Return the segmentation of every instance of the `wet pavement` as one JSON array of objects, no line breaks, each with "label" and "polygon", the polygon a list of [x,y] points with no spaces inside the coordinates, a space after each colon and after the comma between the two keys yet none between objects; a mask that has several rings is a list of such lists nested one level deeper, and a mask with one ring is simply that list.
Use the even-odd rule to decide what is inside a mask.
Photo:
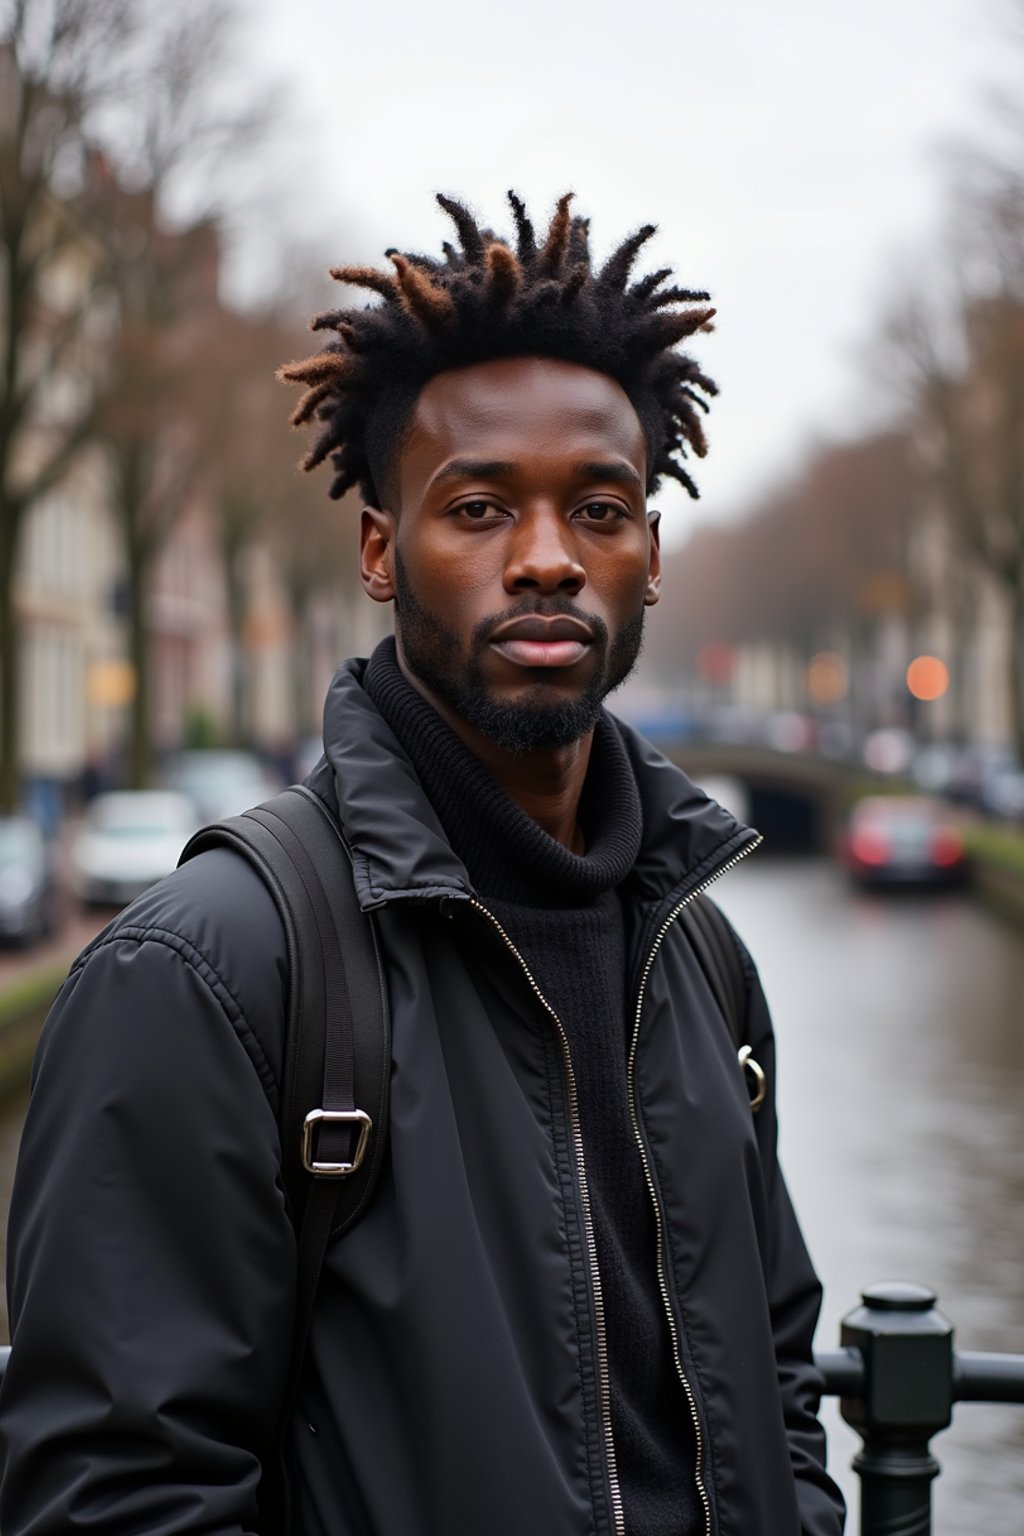
[{"label": "wet pavement", "polygon": [[[781,1145],[789,1182],[827,1293],[818,1347],[838,1348],[838,1319],[857,1302],[861,1287],[878,1279],[905,1278],[933,1285],[964,1349],[1024,1351],[1024,937],[964,897],[873,897],[850,892],[838,870],[824,861],[779,862],[757,853],[723,879],[714,892],[742,932],[762,971],[775,1016],[781,1056]],[[953,1428],[933,1443],[944,1471],[935,1485],[935,1536],[1019,1536],[1024,1529],[1024,1408],[966,1404],[957,1408]],[[827,1405],[832,1470],[855,1499],[856,1480],[847,1468],[858,1441]],[[5,1209],[22,1106],[12,1105],[0,1127],[0,1198]]]}]

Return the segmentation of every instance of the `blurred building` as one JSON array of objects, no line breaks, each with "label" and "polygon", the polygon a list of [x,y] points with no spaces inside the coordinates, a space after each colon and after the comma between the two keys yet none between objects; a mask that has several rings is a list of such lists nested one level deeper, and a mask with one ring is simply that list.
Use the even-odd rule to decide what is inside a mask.
[{"label": "blurred building", "polygon": [[115,610],[120,554],[103,493],[104,475],[96,454],[80,459],[65,481],[32,509],[25,530],[16,600],[21,639],[20,650],[22,677],[20,697],[23,764],[27,779],[68,788],[76,782],[89,761],[108,757],[116,748],[124,699],[122,627]]},{"label": "blurred building", "polygon": [[[112,600],[119,557],[109,514],[102,454],[88,446],[71,458],[63,477],[30,508],[23,530],[14,600],[20,643],[21,686],[19,696],[22,773],[43,819],[55,819],[60,803],[92,757],[107,752],[118,731],[117,713],[103,694],[90,698],[93,669],[117,658],[120,641]],[[54,445],[62,442],[67,421],[76,419],[109,330],[110,311],[98,300],[83,325],[76,326],[32,418],[31,427],[17,439],[14,473],[28,482],[49,463]],[[43,202],[41,244],[56,249],[40,280],[39,300],[45,319],[33,343],[44,359],[51,336],[81,311],[105,256],[95,236],[56,198]],[[35,356],[20,361],[22,370],[32,377]]]},{"label": "blurred building", "polygon": [[945,659],[950,669],[950,690],[928,708],[932,739],[1003,743],[1012,740],[1010,657],[1013,645],[1024,646],[1024,636],[1015,636],[1007,594],[981,565],[965,559],[940,498],[933,491],[926,499],[915,532],[913,559],[923,595],[923,616],[917,636],[921,650]]}]

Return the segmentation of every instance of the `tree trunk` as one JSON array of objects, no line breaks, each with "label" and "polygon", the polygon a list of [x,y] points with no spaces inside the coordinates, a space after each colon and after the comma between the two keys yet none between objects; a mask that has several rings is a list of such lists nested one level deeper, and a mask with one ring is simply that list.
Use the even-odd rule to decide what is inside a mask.
[{"label": "tree trunk", "polygon": [[0,384],[0,815],[16,811],[20,794],[20,766],[19,639],[14,608],[14,588],[19,537],[26,510],[24,504],[9,493],[12,487],[11,466],[16,439],[16,422],[12,412],[18,374],[19,346],[25,322],[24,286],[22,280],[22,249],[25,225],[5,211],[4,343]]},{"label": "tree trunk", "polygon": [[127,773],[129,788],[140,789],[148,786],[151,768],[150,680],[149,669],[148,580],[155,546],[144,522],[144,491],[147,484],[146,449],[137,441],[131,441],[115,451],[112,460],[115,508],[120,522],[127,581],[129,659],[133,670],[134,686],[130,710]]},{"label": "tree trunk", "polygon": [[1017,572],[1011,595],[1011,618],[1009,640],[1009,655],[1011,690],[1011,727],[1016,755],[1020,763],[1024,765],[1024,568]]},{"label": "tree trunk", "polygon": [[288,586],[292,625],[291,659],[292,663],[292,734],[296,740],[307,733],[312,715],[311,702],[313,659],[309,615],[314,585],[293,577]]},{"label": "tree trunk", "polygon": [[136,790],[149,785],[152,758],[150,720],[149,654],[146,593],[145,588],[148,566],[140,540],[136,538],[128,540],[129,636],[130,658],[134,673],[134,689],[131,710],[129,762],[129,785]]},{"label": "tree trunk", "polygon": [[16,620],[14,587],[18,538],[22,516],[22,507],[8,503],[0,507],[0,815],[14,813],[20,796],[19,637]]},{"label": "tree trunk", "polygon": [[246,615],[246,594],[240,571],[241,547],[228,538],[223,551],[229,631],[231,675],[230,728],[232,745],[247,746],[250,737],[248,713],[248,670],[244,631]]},{"label": "tree trunk", "polygon": [[971,703],[973,697],[972,670],[977,665],[975,651],[978,627],[974,584],[976,573],[956,559],[955,570],[947,597],[951,613],[951,635],[950,678],[952,736],[957,745],[966,746],[973,738]]}]

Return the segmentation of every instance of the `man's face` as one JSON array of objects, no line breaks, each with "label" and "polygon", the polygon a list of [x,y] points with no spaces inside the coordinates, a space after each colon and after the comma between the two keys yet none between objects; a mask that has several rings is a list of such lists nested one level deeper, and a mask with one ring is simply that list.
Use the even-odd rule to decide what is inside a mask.
[{"label": "man's face", "polygon": [[657,538],[645,512],[646,444],[638,418],[622,388],[603,374],[565,362],[529,358],[494,361],[435,376],[419,397],[395,467],[398,513],[368,512],[364,519],[364,583],[377,600],[395,599],[398,654],[408,675],[456,725],[462,721],[508,752],[565,746],[592,729],[603,697],[629,674],[640,650],[644,608],[657,600],[660,573]]}]

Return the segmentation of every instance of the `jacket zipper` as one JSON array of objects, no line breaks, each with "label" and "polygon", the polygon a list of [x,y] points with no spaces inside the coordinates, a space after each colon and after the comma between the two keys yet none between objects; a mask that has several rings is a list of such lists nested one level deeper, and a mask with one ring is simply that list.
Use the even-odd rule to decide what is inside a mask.
[{"label": "jacket zipper", "polygon": [[635,1066],[643,1003],[648,979],[658,952],[669,930],[684,909],[716,880],[759,846],[763,839],[757,835],[677,903],[664,920],[655,937],[643,970],[637,1002],[627,1068],[627,1091],[635,1138],[640,1152],[646,1182],[654,1210],[656,1227],[657,1280],[668,1324],[675,1366],[688,1403],[695,1435],[695,1481],[704,1514],[706,1536],[712,1536],[711,1506],[703,1476],[704,1436],[694,1393],[683,1367],[678,1326],[672,1307],[665,1262],[664,1216],[651,1171],[649,1155],[641,1127],[635,1087]]},{"label": "jacket zipper", "polygon": [[622,1497],[618,1478],[611,1422],[611,1397],[607,1355],[607,1338],[602,1289],[595,1242],[590,1198],[578,1105],[577,1083],[566,1032],[561,1021],[542,993],[525,960],[497,918],[475,898],[469,898],[469,904],[489,920],[519,964],[533,992],[555,1023],[560,1041],[568,1090],[570,1133],[574,1151],[593,1304],[602,1435],[615,1536],[626,1536]]}]

